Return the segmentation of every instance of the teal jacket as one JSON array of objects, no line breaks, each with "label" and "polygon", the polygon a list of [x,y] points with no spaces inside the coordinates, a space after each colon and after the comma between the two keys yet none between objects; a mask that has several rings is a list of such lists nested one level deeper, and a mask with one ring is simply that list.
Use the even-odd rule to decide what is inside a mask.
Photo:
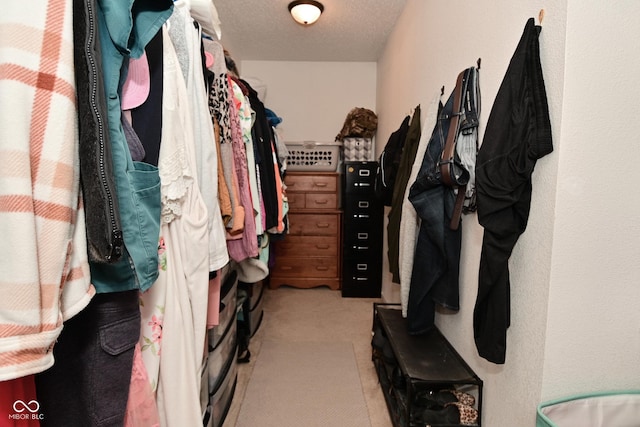
[{"label": "teal jacket", "polygon": [[107,97],[107,116],[112,148],[113,168],[123,232],[125,255],[116,264],[91,264],[92,281],[98,293],[115,292],[137,289],[144,291],[154,283],[158,276],[158,243],[160,231],[160,215],[161,209],[160,180],[157,167],[149,164],[132,160],[121,123],[121,110],[120,93],[126,76],[129,57],[139,58],[148,42],[155,36],[172,12],[174,3],[170,0],[98,0],[98,22],[105,90]]}]

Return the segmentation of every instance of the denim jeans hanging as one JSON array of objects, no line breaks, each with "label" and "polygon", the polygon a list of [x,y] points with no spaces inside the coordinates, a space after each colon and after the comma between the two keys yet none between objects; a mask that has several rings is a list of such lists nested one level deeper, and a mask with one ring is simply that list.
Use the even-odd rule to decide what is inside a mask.
[{"label": "denim jeans hanging", "polygon": [[[421,221],[414,256],[407,310],[408,332],[412,334],[421,334],[426,332],[434,326],[436,304],[456,312],[459,308],[459,269],[461,246],[461,230],[459,217],[455,216],[456,192],[453,187],[446,185],[442,175],[443,153],[451,127],[456,128],[457,133],[452,141],[456,142],[453,162],[459,181],[465,181],[473,194],[473,188],[468,185],[469,172],[474,168],[480,98],[478,82],[478,69],[471,67],[458,74],[457,90],[453,91],[444,106],[440,105],[437,123],[431,135],[417,178],[410,188],[409,199]],[[465,155],[465,162],[461,162],[459,151],[460,147]],[[451,121],[455,115],[459,116],[459,122]],[[464,184],[456,190],[464,192]],[[454,101],[457,94],[459,101]],[[464,144],[460,139],[465,137]]]}]

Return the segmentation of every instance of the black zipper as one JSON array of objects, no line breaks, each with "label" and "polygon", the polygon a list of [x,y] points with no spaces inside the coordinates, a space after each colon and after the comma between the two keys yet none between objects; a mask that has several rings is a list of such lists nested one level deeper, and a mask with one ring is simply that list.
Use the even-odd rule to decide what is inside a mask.
[{"label": "black zipper", "polygon": [[114,196],[108,182],[107,173],[105,169],[105,124],[99,109],[96,105],[96,100],[98,73],[96,64],[91,47],[92,47],[96,36],[95,23],[95,14],[92,8],[92,0],[86,1],[88,24],[88,35],[85,47],[87,60],[88,59],[91,76],[90,103],[98,126],[99,144],[98,156],[100,181],[106,197],[110,229],[109,231],[110,241],[108,247],[109,254],[106,258],[107,262],[113,263],[120,259],[123,253],[123,238],[116,212],[116,204],[114,201]]}]

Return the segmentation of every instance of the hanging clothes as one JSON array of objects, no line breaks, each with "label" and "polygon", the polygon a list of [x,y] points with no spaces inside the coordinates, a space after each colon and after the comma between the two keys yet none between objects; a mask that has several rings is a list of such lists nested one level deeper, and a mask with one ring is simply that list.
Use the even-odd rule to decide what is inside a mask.
[{"label": "hanging clothes", "polygon": [[[437,124],[433,130],[416,179],[410,186],[408,197],[420,219],[420,226],[416,244],[411,276],[407,312],[407,325],[410,334],[423,334],[434,326],[436,304],[456,312],[459,308],[459,267],[461,248],[461,217],[462,207],[466,194],[464,185],[468,183],[469,172],[461,162],[456,150],[461,142],[469,165],[473,165],[477,143],[472,137],[477,136],[479,99],[478,76],[476,67],[470,67],[459,73],[455,87],[446,103],[438,112]],[[461,135],[470,136],[461,141]]]},{"label": "hanging clothes", "polygon": [[217,120],[213,117],[214,126],[215,144],[218,162],[217,166],[218,180],[218,197],[222,220],[225,227],[231,223],[233,212],[230,190],[226,180],[221,157],[220,136],[220,129]]},{"label": "hanging clothes", "polygon": [[388,239],[388,259],[390,272],[392,273],[392,281],[395,283],[400,283],[399,272],[399,232],[402,215],[402,202],[408,182],[408,178],[411,172],[411,167],[415,160],[416,153],[421,136],[421,109],[419,104],[415,109],[412,117],[402,153],[401,160],[394,186],[391,208],[388,215],[387,233]]},{"label": "hanging clothes", "polygon": [[[0,120],[0,233],[7,250],[2,261],[2,284],[0,309],[0,382],[44,371],[54,363],[53,348],[65,321],[80,312],[89,302],[94,292],[90,284],[84,213],[79,178],[78,135],[73,48],[72,2],[68,0],[36,0],[27,7],[19,2],[4,3],[0,17],[0,25],[4,28],[22,28],[23,31],[5,31],[0,41],[0,90],[2,94]],[[24,31],[29,32],[31,36],[24,38]]]},{"label": "hanging clothes", "polygon": [[[409,122],[411,117],[408,114],[403,120],[399,128],[390,135],[384,148],[378,159],[378,165],[374,187],[376,197],[386,206],[392,206],[393,191],[396,177],[400,164],[403,148],[409,127]],[[418,160],[423,157],[417,156]]]},{"label": "hanging clothes", "polygon": [[233,165],[238,184],[240,202],[244,210],[244,224],[242,238],[230,240],[227,243],[229,254],[234,261],[239,262],[247,258],[258,256],[258,246],[255,219],[253,208],[248,170],[246,148],[243,139],[242,130],[240,122],[239,111],[241,104],[241,100],[235,97],[233,91],[233,85],[235,84],[232,79],[228,76],[229,102],[229,115],[232,139],[233,157]]},{"label": "hanging clothes", "polygon": [[261,235],[264,233],[261,204],[262,195],[258,183],[257,175],[258,171],[255,159],[255,148],[252,137],[252,127],[254,123],[254,116],[255,114],[251,108],[250,102],[248,98],[248,90],[240,80],[232,77],[232,87],[234,96],[238,102],[238,113],[242,134],[242,138],[245,146],[247,169],[249,180],[251,197],[253,208],[253,214],[255,218],[256,235]]},{"label": "hanging clothes", "polygon": [[160,422],[155,395],[153,392],[142,357],[139,342],[135,347],[134,358],[128,399],[124,422],[124,427],[160,427]]},{"label": "hanging clothes", "polygon": [[274,150],[272,129],[268,121],[264,104],[259,98],[257,93],[246,80],[240,79],[248,89],[251,107],[255,113],[255,121],[252,130],[252,136],[254,144],[257,148],[255,161],[258,166],[259,174],[259,178],[265,211],[265,223],[264,228],[267,230],[278,227],[280,223],[279,212],[281,212],[281,206],[279,203],[279,191],[276,185],[277,179],[276,172],[274,168]]},{"label": "hanging clothes", "polygon": [[[144,158],[139,160],[154,166],[158,166],[158,160],[161,142],[162,116],[163,81],[163,58],[162,51],[163,47],[162,32],[158,31],[146,45],[144,50],[149,70],[148,95],[146,102],[141,103],[132,108],[130,112],[132,126],[145,149],[145,154]],[[122,109],[126,111],[127,107],[124,103],[125,99],[122,99]]]},{"label": "hanging clothes", "polygon": [[121,104],[120,91],[127,74],[128,56],[139,58],[148,44],[171,14],[174,2],[167,0],[143,0],[124,2],[117,0],[98,0],[98,19],[105,89],[108,99],[108,122],[111,141],[114,172],[126,254],[119,262],[111,264],[91,263],[91,279],[98,292],[114,292],[135,289],[146,290],[154,283],[158,275],[157,243],[160,230],[160,202],[158,168],[148,163],[134,162],[129,151],[121,121]]},{"label": "hanging clothes", "polygon": [[531,17],[527,22],[499,89],[488,120],[482,144],[477,156],[476,177],[478,219],[484,230],[479,273],[478,293],[474,311],[474,338],[480,356],[494,363],[501,364],[505,362],[506,344],[506,333],[510,323],[510,282],[508,261],[519,236],[525,231],[530,209],[532,185],[531,177],[537,160],[553,151],[549,113],[540,57],[539,34],[541,29]]},{"label": "hanging clothes", "polygon": [[190,13],[189,2],[182,0],[174,1],[174,11],[170,19],[169,32],[171,39],[179,58],[180,65],[186,84],[191,113],[195,148],[197,177],[201,194],[208,210],[209,234],[209,271],[215,271],[226,265],[229,260],[228,252],[225,242],[225,230],[220,213],[221,209],[218,200],[218,156],[209,107],[202,60],[202,33],[201,26],[196,24]]},{"label": "hanging clothes", "polygon": [[140,313],[138,301],[138,290],[100,293],[95,296],[87,307],[75,316],[67,321],[54,349],[55,363],[50,369],[36,375],[36,389],[42,415],[49,425],[62,426],[122,425],[128,400],[135,346],[140,336]]},{"label": "hanging clothes", "polygon": [[224,222],[228,233],[227,238],[241,238],[240,234],[244,228],[244,208],[240,200],[239,188],[233,160],[233,137],[231,132],[230,111],[230,102],[229,98],[230,92],[222,45],[216,41],[205,39],[203,41],[205,51],[210,53],[213,59],[213,63],[209,69],[209,88],[208,101],[210,113],[213,121],[218,124],[216,137],[219,142],[219,157],[222,164],[222,169],[231,204],[231,216]]},{"label": "hanging clothes", "polygon": [[[162,270],[158,281],[149,293],[142,295],[143,305],[153,312],[142,311],[151,327],[151,335],[147,329],[143,328],[143,356],[148,367],[147,358],[160,359],[151,362],[151,366],[157,366],[158,372],[149,372],[151,382],[157,377],[156,397],[162,426],[196,425],[201,422],[200,393],[201,368],[203,363],[206,327],[209,273],[208,234],[208,213],[198,187],[193,130],[186,86],[174,47],[165,25],[163,32],[164,88],[162,141],[159,162],[162,198],[162,236],[164,245],[163,256],[166,260],[166,270]],[[144,343],[150,341],[161,346],[157,354],[145,350],[153,349],[158,350],[156,346],[144,348]],[[156,288],[160,288],[166,300],[154,300]],[[154,315],[156,320],[163,316],[160,329],[154,321]],[[153,337],[161,328],[161,337]]]},{"label": "hanging clothes", "polygon": [[[409,193],[410,187],[407,185],[402,201],[402,216],[399,231],[399,276],[401,288],[401,305],[403,317],[407,317],[407,311],[412,273],[415,253],[415,249],[420,221],[419,217],[409,198]],[[424,156],[430,139],[430,135],[429,131],[435,128],[440,105],[441,95],[437,94],[433,99],[428,106],[421,136],[416,152],[416,156],[408,179],[408,183],[414,183],[422,165],[422,160]],[[404,122],[408,130],[409,119],[407,118]]]},{"label": "hanging clothes", "polygon": [[107,100],[104,88],[100,39],[97,34],[97,6],[95,0],[81,1],[73,0],[74,63],[76,75],[79,135],[80,179],[86,216],[92,219],[86,227],[89,257],[92,262],[109,263],[119,260],[124,254],[124,243],[122,239],[122,228],[116,193],[116,186],[113,174],[113,161],[111,153],[111,141],[106,123],[107,109]]},{"label": "hanging clothes", "polygon": [[407,326],[409,334],[420,334],[426,332],[434,326],[435,302],[451,310],[458,310],[458,278],[461,243],[461,227],[453,231],[449,226],[455,200],[453,192],[432,176],[431,172],[438,169],[438,165],[449,130],[449,120],[443,119],[451,117],[453,106],[453,93],[439,111],[437,125],[433,130],[416,181],[409,187],[409,199],[421,220],[415,251],[409,293],[407,313]]}]

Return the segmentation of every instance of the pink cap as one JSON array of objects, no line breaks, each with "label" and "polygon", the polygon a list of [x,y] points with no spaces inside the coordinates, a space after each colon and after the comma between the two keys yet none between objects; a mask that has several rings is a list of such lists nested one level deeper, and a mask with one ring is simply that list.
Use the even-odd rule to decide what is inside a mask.
[{"label": "pink cap", "polygon": [[210,52],[206,51],[205,52],[206,64],[205,64],[208,69],[209,69],[213,66],[214,62],[214,58],[212,54]]},{"label": "pink cap", "polygon": [[122,89],[121,106],[121,110],[129,110],[137,107],[143,104],[149,95],[150,87],[150,73],[146,53],[143,52],[141,58],[130,58],[127,77]]}]

